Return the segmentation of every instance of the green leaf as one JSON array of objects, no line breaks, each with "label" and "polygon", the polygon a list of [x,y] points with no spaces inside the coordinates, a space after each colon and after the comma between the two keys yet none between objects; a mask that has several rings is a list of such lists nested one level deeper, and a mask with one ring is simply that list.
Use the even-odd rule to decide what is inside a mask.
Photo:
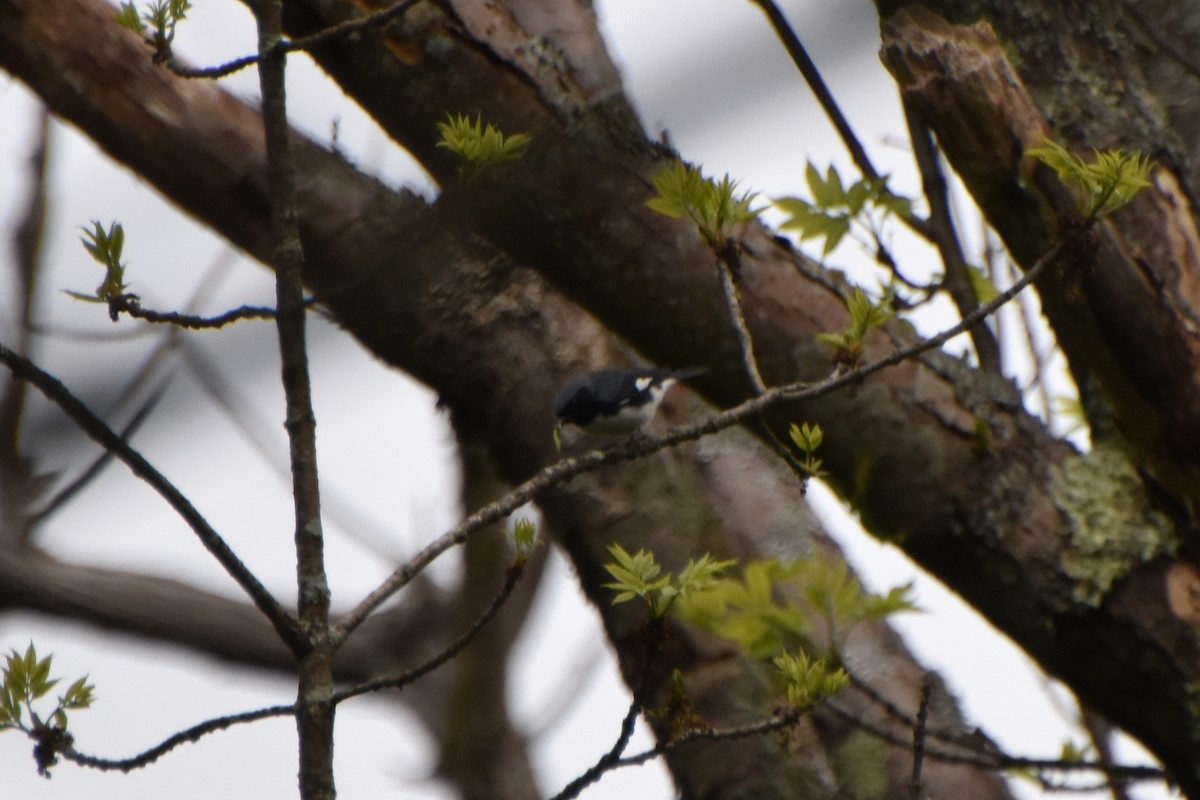
[{"label": "green leaf", "polygon": [[481,115],[477,115],[473,123],[465,114],[452,115],[448,113],[446,122],[436,123],[441,137],[436,146],[450,150],[464,162],[460,169],[463,179],[473,179],[486,169],[498,164],[517,160],[522,156],[533,139],[529,136],[521,133],[505,136],[500,130],[490,123],[483,125]]},{"label": "green leaf", "polygon": [[1101,151],[1093,150],[1094,161],[1086,162],[1060,145],[1047,139],[1042,147],[1030,148],[1028,153],[1056,171],[1059,177],[1073,186],[1080,201],[1081,210],[1089,217],[1103,218],[1127,204],[1143,189],[1150,186],[1149,175],[1157,165],[1142,154],[1128,155],[1117,150]]},{"label": "green leaf", "polygon": [[698,168],[687,165],[677,160],[656,173],[651,179],[656,195],[646,202],[647,207],[673,219],[688,217],[696,224],[703,238],[711,245],[723,241],[733,234],[735,228],[756,218],[762,209],[752,206],[757,194],[752,192],[737,192],[737,182],[726,175],[719,181],[705,178]]},{"label": "green leaf", "polygon": [[805,176],[807,185],[817,207],[828,208],[846,205],[846,194],[841,182],[840,176],[834,166],[830,165],[827,169],[824,179],[810,160],[806,166]]},{"label": "green leaf", "polygon": [[848,335],[825,332],[816,334],[815,338],[822,343],[827,344],[838,350],[849,350],[853,347],[854,342]]},{"label": "green leaf", "polygon": [[99,221],[92,220],[92,229],[83,228],[82,244],[93,259],[105,267],[106,273],[104,280],[93,295],[85,295],[81,293],[68,291],[69,296],[90,302],[99,302],[106,303],[124,293],[128,287],[124,282],[125,266],[121,261],[125,239],[123,227],[119,222],[113,222],[106,231]]},{"label": "green leaf", "polygon": [[71,684],[67,691],[60,699],[60,706],[69,709],[82,709],[89,708],[94,701],[94,686],[88,683],[86,675]]},{"label": "green leaf", "polygon": [[982,269],[972,265],[967,265],[968,274],[976,299],[982,304],[988,303],[995,299],[1001,294],[995,285]]},{"label": "green leaf", "polygon": [[789,703],[797,707],[806,708],[825,698],[836,694],[849,684],[849,677],[843,668],[830,669],[824,659],[813,660],[802,651],[793,656],[785,651],[772,660],[786,682]]},{"label": "green leaf", "polygon": [[122,2],[116,15],[116,20],[120,26],[138,34],[143,34],[145,30],[145,26],[133,2]]},{"label": "green leaf", "polygon": [[809,453],[813,452],[819,448],[823,441],[823,432],[819,425],[806,423],[799,426],[793,423],[790,428],[790,436],[798,448],[804,452]]},{"label": "green leaf", "polygon": [[846,192],[846,200],[845,205],[850,216],[855,217],[862,213],[868,202],[876,195],[875,183],[864,179],[853,183]]},{"label": "green leaf", "polygon": [[670,575],[658,578],[661,569],[654,559],[653,555],[642,549],[631,555],[618,544],[613,542],[608,549],[615,561],[605,564],[605,568],[615,580],[603,586],[618,593],[613,604],[624,602],[639,597],[645,600],[653,615],[658,616],[664,610],[661,605],[659,595],[670,582]]},{"label": "green leaf", "polygon": [[5,724],[17,724],[21,720],[23,693],[18,691],[17,687],[7,680],[7,676],[0,690],[0,706],[2,706],[2,715],[0,719],[6,720]]},{"label": "green leaf", "polygon": [[698,561],[690,560],[680,573],[677,582],[679,596],[688,596],[711,589],[717,584],[717,580],[726,569],[735,564],[737,560],[718,561],[712,558],[711,554],[706,553]]},{"label": "green leaf", "polygon": [[893,314],[892,310],[883,304],[874,304],[861,288],[855,287],[847,301],[847,308],[850,314],[852,323],[850,334],[854,340],[861,341],[869,330],[886,322]]}]

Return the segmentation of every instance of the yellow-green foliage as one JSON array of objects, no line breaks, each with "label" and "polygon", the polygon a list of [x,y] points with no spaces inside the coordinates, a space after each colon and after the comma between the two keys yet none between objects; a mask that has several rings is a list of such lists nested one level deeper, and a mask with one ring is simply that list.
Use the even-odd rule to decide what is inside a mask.
[{"label": "yellow-green foliage", "polygon": [[806,181],[813,200],[809,201],[798,197],[785,197],[777,199],[774,204],[789,216],[780,227],[798,232],[802,241],[824,238],[822,256],[830,254],[852,230],[853,225],[858,224],[876,243],[882,239],[883,223],[892,215],[906,217],[912,214],[912,204],[910,200],[895,194],[888,188],[886,178],[864,178],[846,186],[836,168],[830,164],[823,177],[813,163],[809,162],[806,168]]},{"label": "yellow-green foliage", "polygon": [[751,207],[757,193],[737,192],[737,182],[726,175],[719,181],[704,177],[698,168],[676,161],[657,173],[652,179],[657,195],[645,204],[653,210],[675,219],[687,217],[695,223],[704,239],[710,246],[719,244],[731,235],[735,227],[753,221],[762,209]]},{"label": "yellow-green foliage", "polygon": [[80,238],[86,250],[96,261],[105,267],[106,272],[104,280],[97,288],[93,295],[66,290],[66,294],[74,298],[88,302],[107,303],[121,297],[129,287],[124,281],[126,267],[121,260],[125,236],[122,225],[114,221],[106,231],[99,221],[92,220],[92,229],[83,228],[84,235]]},{"label": "yellow-green foliage", "polygon": [[818,340],[835,348],[839,354],[839,360],[855,366],[861,359],[864,346],[863,340],[868,331],[883,324],[894,315],[890,307],[890,298],[886,297],[874,303],[861,288],[855,287],[846,299],[846,306],[851,318],[851,323],[848,329],[841,333],[826,332],[815,335]]},{"label": "yellow-green foliage", "polygon": [[860,622],[915,608],[909,596],[910,585],[896,588],[883,597],[865,592],[859,580],[850,574],[844,562],[832,562],[820,556],[785,562],[773,558],[751,561],[745,567],[741,578],[716,577],[706,590],[692,594],[680,602],[679,609],[685,619],[739,645],[756,658],[767,659],[799,645],[811,646],[816,635],[824,635],[823,648],[833,654],[840,652],[846,636]]},{"label": "yellow-green foliage", "polygon": [[67,732],[69,711],[88,708],[94,700],[94,687],[88,683],[86,676],[78,679],[57,697],[57,703],[47,711],[45,707],[35,710],[35,704],[47,705],[41,702],[62,679],[50,677],[53,666],[53,655],[39,659],[32,641],[23,654],[13,650],[6,657],[4,669],[0,671],[0,733],[8,729],[21,731],[39,743],[34,752],[40,774],[49,777],[51,768],[57,763],[59,748],[71,746],[71,737]]},{"label": "yellow-green foliage", "polygon": [[530,136],[520,133],[507,136],[489,122],[485,127],[479,114],[472,123],[469,117],[461,114],[452,116],[447,113],[447,121],[437,124],[441,137],[437,146],[451,151],[462,160],[461,175],[465,181],[476,177],[484,170],[494,165],[519,159],[532,140]]},{"label": "yellow-green foliage", "polygon": [[1054,502],[1068,519],[1068,547],[1063,556],[1063,569],[1076,581],[1075,598],[1082,603],[1099,605],[1118,580],[1136,566],[1159,555],[1173,553],[1177,545],[1173,526],[1167,516],[1149,507],[1140,477],[1118,444],[1101,442],[1087,454],[1068,458],[1063,463],[1061,477],[1053,492]]},{"label": "yellow-green foliage", "polygon": [[1141,154],[1127,155],[1117,150],[1093,151],[1095,159],[1088,163],[1053,141],[1046,140],[1044,147],[1032,148],[1027,152],[1055,170],[1062,179],[1070,183],[1078,195],[1082,210],[1086,216],[1100,218],[1107,216],[1131,201],[1141,189],[1150,186],[1149,177],[1156,164]]},{"label": "yellow-green foliage", "polygon": [[134,2],[121,2],[116,18],[120,25],[142,36],[158,50],[168,50],[173,41],[178,23],[183,21],[191,7],[189,0],[154,0],[145,4],[143,13],[139,14]]},{"label": "yellow-green foliage", "polygon": [[706,591],[715,584],[719,575],[736,562],[715,560],[707,553],[698,560],[690,560],[675,580],[670,572],[663,575],[652,553],[641,548],[633,555],[616,543],[609,545],[609,551],[615,560],[604,567],[615,580],[603,586],[618,593],[612,603],[620,603],[639,598],[645,601],[653,618],[664,614],[676,600]]},{"label": "yellow-green foliage", "polygon": [[773,659],[773,663],[785,681],[789,704],[798,708],[810,707],[825,698],[836,694],[849,684],[849,676],[844,668],[830,666],[826,658],[812,659],[803,651],[798,651],[795,655],[785,652]]}]

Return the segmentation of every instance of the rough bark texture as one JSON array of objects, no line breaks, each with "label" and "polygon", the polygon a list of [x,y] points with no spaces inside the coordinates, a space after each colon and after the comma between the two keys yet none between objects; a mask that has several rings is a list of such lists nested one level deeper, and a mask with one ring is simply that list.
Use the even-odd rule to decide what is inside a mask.
[{"label": "rough bark texture", "polygon": [[[1155,105],[1150,88],[1131,82],[1140,68],[1114,6],[1030,1],[940,10],[954,24],[926,11],[884,6],[884,56],[1017,258],[1028,264],[1049,246],[1067,209],[1067,194],[1021,156],[1046,131],[1104,148],[1115,131],[1167,163],[1153,192],[1037,287],[1098,421],[1101,397],[1113,406],[1120,443],[1100,436],[1095,453],[1081,457],[1023,412],[1013,387],[938,353],[905,363],[856,387],[771,414],[781,434],[792,420],[815,420],[827,431],[823,455],[833,483],[875,535],[895,542],[985,614],[1096,708],[1141,739],[1170,768],[1189,796],[1200,797],[1194,687],[1199,676],[1189,541],[1197,498],[1196,303],[1190,180],[1164,121],[1141,110]],[[585,5],[555,4],[553,15],[534,3],[418,5],[402,22],[315,53],[328,72],[436,176],[450,184],[455,166],[434,146],[435,124],[448,111],[480,112],[503,129],[536,135],[528,157],[471,188],[450,189],[433,210],[414,197],[392,194],[311,145],[296,143],[308,283],[346,327],[383,358],[438,388],[463,440],[486,445],[505,479],[520,480],[554,457],[547,433],[546,402],[563,376],[621,356],[611,340],[543,278],[648,355],[664,363],[710,365],[702,390],[718,406],[742,399],[748,387],[708,253],[694,230],[646,210],[650,177],[666,158],[639,132]],[[111,29],[104,5],[4,0],[0,4],[0,65],[174,200],[261,259],[267,242],[263,166],[257,116],[208,85],[180,82],[153,68],[135,40]],[[597,605],[631,682],[645,664],[643,630],[634,609],[601,602],[608,541],[652,549],[671,567],[704,550],[738,557],[816,547],[796,487],[764,451],[737,434],[574,481],[539,498],[550,525]],[[828,351],[812,337],[847,324],[835,281],[759,228],[744,235],[743,300],[763,375],[771,383],[821,377],[830,367]],[[677,750],[669,762],[685,797],[828,797],[849,786],[835,756],[853,737],[820,714],[798,734],[806,745],[789,754],[772,739]],[[682,668],[697,704],[715,725],[743,722],[771,708],[757,669],[726,649],[677,629],[655,668],[658,698],[672,667]],[[883,631],[861,637],[894,701],[913,714],[921,675]],[[976,771],[927,764],[928,791],[935,796],[999,796],[1003,790]],[[287,24],[296,35],[357,14],[356,4],[315,0],[289,4]],[[1075,97],[1080,77],[1102,71],[1127,94],[1117,103]],[[868,360],[913,339],[897,324],[868,340]],[[908,774],[902,753],[887,758],[889,796],[902,796]],[[1024,47],[1019,71],[1009,53]]]}]

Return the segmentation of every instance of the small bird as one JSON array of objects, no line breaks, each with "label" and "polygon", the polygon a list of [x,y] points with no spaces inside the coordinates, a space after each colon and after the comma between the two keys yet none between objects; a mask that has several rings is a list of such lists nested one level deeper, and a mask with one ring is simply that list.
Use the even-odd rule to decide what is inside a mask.
[{"label": "small bird", "polygon": [[608,435],[625,435],[637,432],[652,420],[665,393],[674,383],[703,374],[707,369],[700,367],[672,371],[654,368],[608,369],[596,371],[570,381],[558,393],[554,402],[554,413],[558,420],[558,428],[572,424],[591,434]]}]

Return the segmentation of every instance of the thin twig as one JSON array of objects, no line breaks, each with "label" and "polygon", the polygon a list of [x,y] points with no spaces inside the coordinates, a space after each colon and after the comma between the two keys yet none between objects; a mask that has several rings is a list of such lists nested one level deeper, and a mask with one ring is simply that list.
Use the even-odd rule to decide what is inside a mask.
[{"label": "thin twig", "polygon": [[266,167],[272,250],[271,263],[276,279],[277,328],[292,479],[298,601],[297,617],[304,645],[295,664],[298,678],[296,709],[300,795],[307,800],[333,800],[337,793],[332,756],[335,706],[332,701],[334,649],[330,637],[330,595],[320,503],[315,414],[313,408],[306,339],[306,317],[302,276],[304,257],[296,205],[296,164],[292,155],[285,86],[287,51],[279,46],[282,39],[282,0],[267,0],[255,9],[260,61],[258,69],[267,162]]},{"label": "thin twig", "polygon": [[[207,317],[178,312],[164,312],[143,308],[136,294],[123,294],[108,301],[110,316],[115,320],[120,313],[152,323],[170,324],[183,328],[195,330],[208,329],[219,329],[239,320],[273,320],[277,318],[277,308],[244,305],[212,317]],[[306,308],[316,303],[315,298],[308,298],[302,302]]]},{"label": "thin twig", "polygon": [[248,55],[214,67],[197,68],[181,63],[169,51],[156,57],[175,74],[184,78],[207,79],[218,79],[259,63],[263,58],[295,52],[308,51],[339,38],[346,37],[369,28],[381,26],[402,15],[422,0],[402,0],[394,5],[371,14],[335,25],[309,36],[291,40],[281,39],[267,50],[255,55]]},{"label": "thin twig", "polygon": [[[89,484],[114,458],[114,453],[107,449],[102,449],[98,457],[77,477],[58,491],[45,503],[30,515],[31,529],[47,519]],[[169,387],[169,381],[165,380],[151,392],[149,396],[137,410],[130,421],[117,435],[124,441],[128,442],[149,416]]]},{"label": "thin twig", "polygon": [[[955,750],[927,747],[925,757],[948,763],[965,764],[991,770],[1022,769],[1071,773],[1095,772],[1126,781],[1169,780],[1169,774],[1162,768],[1143,765],[1114,765],[1096,761],[1031,758],[1007,755],[1001,752],[973,752],[967,749]],[[904,733],[896,733],[862,718],[850,710],[843,707],[834,700],[828,700],[824,706],[851,724],[893,745],[904,748],[911,747],[912,742],[911,735]]]},{"label": "thin twig", "polygon": [[[754,389],[754,395],[761,395],[768,390],[762,377],[754,351],[753,340],[746,322],[741,302],[737,276],[740,270],[739,255],[733,240],[726,240],[724,247],[716,249],[716,265],[727,310],[738,339],[744,367]],[[803,482],[813,476],[771,429],[765,418],[760,418],[760,428],[769,444]]]},{"label": "thin twig", "polygon": [[519,561],[507,570],[504,583],[487,608],[455,641],[440,653],[418,666],[398,674],[373,679],[334,693],[334,703],[336,704],[354,697],[386,689],[398,689],[406,686],[445,663],[462,651],[472,640],[493,618],[510,596],[524,572],[524,561]]},{"label": "thin twig", "polygon": [[793,727],[803,715],[809,713],[810,709],[792,709],[763,721],[722,729],[703,728],[691,730],[677,737],[662,741],[646,751],[622,758],[608,766],[610,771],[619,768],[641,765],[655,758],[672,752],[687,744],[702,741],[727,741],[765,735]]},{"label": "thin twig", "polygon": [[[763,394],[767,388],[760,372],[754,352],[753,341],[747,325],[740,301],[740,294],[734,271],[737,264],[729,264],[722,255],[718,254],[715,261],[727,310],[738,338],[744,367],[757,395]],[[729,243],[726,250],[737,246]]]},{"label": "thin twig", "polygon": [[79,765],[104,771],[116,771],[127,772],[147,766],[181,745],[195,742],[208,734],[258,720],[275,717],[294,715],[295,705],[279,705],[208,720],[172,735],[159,744],[135,756],[124,759],[107,759],[84,754],[71,747],[61,752],[63,757]]},{"label": "thin twig", "polygon": [[273,626],[286,646],[294,652],[299,650],[301,643],[296,622],[237,556],[182,492],[73,394],[64,384],[0,342],[0,359],[10,370],[15,377],[31,384],[75,422],[83,432],[126,464],[133,473],[151,486],[183,519],[231,577],[238,583]]},{"label": "thin twig", "polygon": [[[1052,431],[1055,413],[1051,400],[1049,387],[1046,379],[1047,359],[1042,353],[1034,335],[1034,316],[1026,306],[1025,298],[1019,298],[1014,304],[1024,337],[1026,348],[1033,366],[1033,374],[1027,388],[1036,389],[1043,414],[1048,426]],[[1011,262],[1007,262],[1009,276],[1015,275],[1018,268]]]},{"label": "thin twig", "polygon": [[[1098,761],[1110,766],[1115,765],[1112,744],[1113,725],[1099,713],[1082,702],[1077,700],[1078,707],[1082,724],[1092,742]],[[1123,782],[1108,775],[1106,788],[1112,800],[1132,800],[1128,789]]]},{"label": "thin twig", "polygon": [[[105,771],[118,771],[127,772],[147,766],[181,745],[195,742],[207,735],[242,724],[268,718],[295,715],[296,704],[273,706],[251,711],[210,719],[172,735],[159,744],[132,757],[121,759],[108,759],[85,754],[71,746],[61,752],[63,757],[82,766]],[[523,573],[524,562],[519,561],[507,570],[504,584],[484,613],[454,642],[443,651],[419,666],[399,675],[372,680],[335,693],[333,703],[337,703],[367,693],[389,688],[400,688],[429,673],[462,651],[474,637],[494,616],[511,594]]]},{"label": "thin twig", "polygon": [[[924,728],[926,739],[934,739],[943,743],[972,750],[989,750],[998,751],[998,747],[985,733],[977,729],[968,732],[932,727],[925,723]],[[902,710],[873,686],[851,673],[854,688],[876,705],[907,731],[916,728],[916,720]]]},{"label": "thin twig", "polygon": [[932,692],[932,686],[927,676],[921,687],[920,702],[912,736],[912,766],[909,787],[909,796],[911,800],[919,800],[922,784],[922,770],[925,753],[926,730],[929,708]]},{"label": "thin twig", "polygon": [[[856,166],[866,178],[879,181],[881,177],[871,162],[869,157],[802,43],[782,12],[773,0],[750,0],[763,10],[794,63],[838,133]],[[932,235],[927,222],[913,215],[903,217],[905,222],[912,230],[932,242]]]},{"label": "thin twig", "polygon": [[551,797],[550,800],[569,800],[576,797],[588,786],[599,780],[604,774],[620,765],[621,755],[628,743],[642,709],[640,704],[636,700],[630,704],[622,723],[620,733],[614,746],[593,765],[566,785],[561,791]]},{"label": "thin twig", "polygon": [[617,766],[633,734],[637,720],[645,707],[646,694],[650,688],[654,662],[663,634],[663,619],[655,618],[645,632],[647,643],[646,657],[628,709],[623,719],[617,739],[612,747],[592,766],[565,786],[560,792],[553,796],[550,800],[569,800],[576,797],[588,786],[599,780],[603,775]]}]

